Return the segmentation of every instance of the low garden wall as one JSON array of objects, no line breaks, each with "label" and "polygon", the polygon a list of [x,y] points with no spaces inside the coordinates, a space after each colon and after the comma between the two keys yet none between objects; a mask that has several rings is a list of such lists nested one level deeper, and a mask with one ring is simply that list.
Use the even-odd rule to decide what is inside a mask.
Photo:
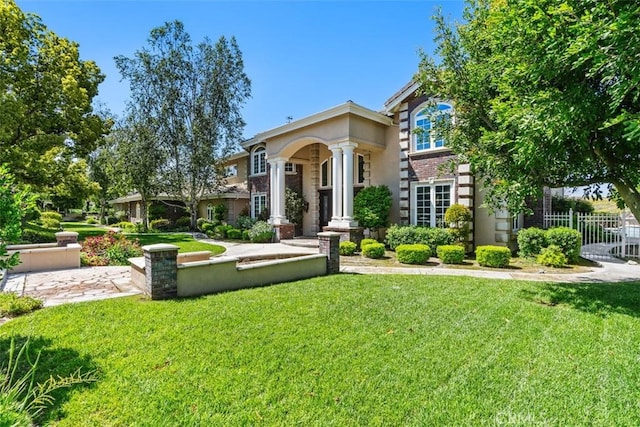
[{"label": "low garden wall", "polygon": [[8,256],[18,252],[21,263],[9,270],[10,273],[16,273],[33,272],[62,269],[80,268],[80,257],[81,245],[77,243],[78,232],[61,232],[56,234],[57,243],[17,245],[11,245],[7,247]]},{"label": "low garden wall", "polygon": [[196,259],[204,255],[195,253],[177,254],[178,246],[163,244],[144,246],[144,258],[130,258],[132,283],[141,289],[153,299],[197,296],[232,290],[255,287],[319,276],[339,272],[339,233],[319,233],[320,253],[275,259],[262,259],[219,256],[204,260]]}]

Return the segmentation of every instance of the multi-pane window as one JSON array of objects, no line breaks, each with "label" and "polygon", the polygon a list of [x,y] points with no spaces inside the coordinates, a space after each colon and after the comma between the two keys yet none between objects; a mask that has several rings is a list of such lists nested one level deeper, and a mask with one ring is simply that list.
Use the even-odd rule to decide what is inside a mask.
[{"label": "multi-pane window", "polygon": [[214,210],[213,205],[209,203],[207,206],[207,220],[209,221],[213,221],[214,215]]},{"label": "multi-pane window", "polygon": [[263,147],[259,147],[253,151],[252,156],[252,174],[255,175],[262,174],[266,173],[266,149]]},{"label": "multi-pane window", "polygon": [[451,105],[443,103],[439,103],[434,106],[430,106],[422,109],[415,115],[414,122],[414,151],[422,151],[445,147],[445,141],[437,127],[451,120],[452,109]]},{"label": "multi-pane window", "polygon": [[252,195],[252,206],[251,213],[253,219],[259,218],[266,208],[267,198],[266,193],[256,193]]},{"label": "multi-pane window", "polygon": [[236,177],[238,173],[237,165],[235,164],[231,164],[233,165],[228,165],[225,169],[225,173],[226,177]]},{"label": "multi-pane window", "polygon": [[359,154],[356,157],[357,164],[356,171],[357,175],[356,176],[356,180],[355,180],[357,184],[363,184],[365,181],[365,159],[363,155]]},{"label": "multi-pane window", "polygon": [[413,190],[414,208],[413,224],[417,225],[433,227],[441,227],[445,226],[444,217],[446,211],[451,205],[451,184],[421,185],[415,185]]},{"label": "multi-pane window", "polygon": [[331,168],[331,166],[332,158],[330,158],[321,163],[321,181],[320,186],[323,187],[328,187],[332,185]]},{"label": "multi-pane window", "polygon": [[289,162],[285,163],[285,173],[291,174],[295,174],[296,172],[296,165],[293,163],[292,163]]}]

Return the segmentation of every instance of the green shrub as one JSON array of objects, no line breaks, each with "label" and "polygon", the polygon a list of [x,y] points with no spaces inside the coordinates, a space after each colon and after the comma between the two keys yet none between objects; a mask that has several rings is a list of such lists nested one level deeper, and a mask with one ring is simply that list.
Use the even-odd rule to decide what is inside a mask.
[{"label": "green shrub", "polygon": [[353,208],[354,214],[354,218],[359,222],[360,226],[371,230],[375,230],[387,226],[389,214],[392,204],[392,193],[386,185],[370,186],[360,190],[354,198],[354,203]]},{"label": "green shrub", "polygon": [[576,263],[580,255],[582,236],[579,231],[566,227],[558,227],[556,228],[552,228],[546,231],[545,235],[548,245],[555,245],[559,247],[562,252],[567,258],[568,262]]},{"label": "green shrub", "polygon": [[204,232],[203,225],[206,223],[211,223],[205,218],[201,217],[196,220],[196,226],[199,231]]},{"label": "green shrub", "polygon": [[215,227],[215,237],[220,239],[224,239],[228,237],[228,233],[229,231],[234,229],[234,227],[230,225],[219,225]]},{"label": "green shrub", "polygon": [[58,222],[61,222],[63,218],[61,214],[57,212],[51,211],[45,211],[40,214],[40,220],[44,221],[45,220],[54,220]]},{"label": "green shrub", "polygon": [[93,217],[89,217],[86,221],[86,223],[91,225],[98,224],[98,220]]},{"label": "green shrub", "polygon": [[249,235],[251,242],[256,243],[269,243],[272,241],[274,234],[273,226],[264,221],[257,221],[252,227],[249,231],[248,235]]},{"label": "green shrub", "polygon": [[122,221],[118,223],[117,222],[116,226],[126,231],[133,231],[135,230],[135,226],[133,223],[126,221]]},{"label": "green shrub", "polygon": [[408,226],[392,225],[387,231],[386,236],[386,240],[391,250],[395,250],[399,245],[406,244],[425,244],[430,247],[432,251],[431,256],[435,255],[438,246],[450,244],[454,243],[455,239],[452,233],[448,229],[413,226]]},{"label": "green shrub", "polygon": [[546,248],[542,249],[541,255],[538,255],[536,259],[539,264],[547,266],[556,267],[561,267],[566,266],[568,262],[567,258],[560,248],[556,245],[551,245]]},{"label": "green shrub", "polygon": [[365,238],[361,240],[360,245],[361,250],[366,246],[372,244],[376,244],[380,243],[376,240],[371,238]]},{"label": "green shrub", "polygon": [[47,219],[42,219],[40,220],[42,225],[42,227],[49,229],[53,229],[57,230],[60,229],[60,221],[54,219],[46,218]]},{"label": "green shrub", "polygon": [[249,230],[255,224],[256,220],[247,215],[239,215],[237,219],[236,220],[236,226],[242,230]]},{"label": "green shrub", "polygon": [[81,255],[81,265],[97,266],[118,265],[128,265],[128,258],[142,256],[143,252],[137,240],[133,241],[129,240],[121,233],[108,232],[105,235],[86,238],[82,244]]},{"label": "green shrub", "polygon": [[211,222],[206,222],[202,224],[201,228],[202,232],[206,233],[208,235],[214,235],[216,226]]},{"label": "green shrub", "polygon": [[396,248],[396,255],[398,261],[404,264],[425,264],[428,260],[431,254],[431,249],[429,246],[422,244],[408,244],[404,245],[401,245]]},{"label": "green shrub", "polygon": [[377,259],[382,258],[385,254],[385,245],[381,243],[371,243],[362,247],[362,253],[365,257],[373,259]]},{"label": "green shrub", "polygon": [[23,230],[21,234],[21,241],[32,244],[45,243],[49,243],[57,241],[55,235],[53,232],[29,230]]},{"label": "green shrub", "polygon": [[535,227],[531,227],[529,228],[518,230],[517,239],[519,250],[519,255],[522,257],[532,257],[540,254],[542,249],[547,246],[546,231],[539,228]]},{"label": "green shrub", "polygon": [[250,230],[242,230],[242,240],[248,241],[250,240],[249,231]]},{"label": "green shrub", "polygon": [[153,230],[161,231],[162,230],[166,230],[170,229],[171,225],[170,221],[168,219],[164,219],[160,218],[162,219],[155,219],[150,222],[150,228]]},{"label": "green shrub", "polygon": [[357,248],[357,244],[353,242],[349,241],[344,241],[339,243],[339,254],[345,256],[349,256],[354,255],[355,252]]},{"label": "green shrub", "polygon": [[0,292],[0,317],[13,317],[31,312],[42,307],[42,301],[28,296],[19,296],[12,292]]},{"label": "green shrub", "polygon": [[218,204],[213,207],[213,217],[217,222],[221,222],[226,221],[226,218],[228,210],[227,206],[223,203],[219,204]]},{"label": "green shrub", "polygon": [[230,239],[234,239],[238,240],[242,238],[242,230],[241,230],[233,228],[227,231],[227,237]]},{"label": "green shrub", "polygon": [[472,220],[472,214],[469,208],[460,204],[452,204],[445,212],[445,222],[449,228],[450,231],[456,241],[465,243],[468,241],[468,237],[470,233],[470,224]]},{"label": "green shrub", "polygon": [[437,255],[440,260],[445,264],[461,264],[464,262],[465,252],[465,247],[458,245],[442,245],[437,248]]},{"label": "green shrub", "polygon": [[175,227],[178,228],[190,228],[191,224],[191,218],[187,216],[186,217],[182,217],[178,218],[175,222]]},{"label": "green shrub", "polygon": [[508,267],[511,256],[510,248],[490,245],[476,247],[476,259],[481,266],[500,268]]}]

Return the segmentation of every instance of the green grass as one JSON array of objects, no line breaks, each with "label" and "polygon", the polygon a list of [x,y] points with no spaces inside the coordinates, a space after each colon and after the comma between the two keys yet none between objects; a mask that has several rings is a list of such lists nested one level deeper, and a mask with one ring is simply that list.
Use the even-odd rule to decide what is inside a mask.
[{"label": "green grass", "polygon": [[12,317],[24,314],[40,308],[42,307],[42,301],[33,298],[28,296],[19,296],[12,292],[0,292],[0,317]]},{"label": "green grass", "polygon": [[63,222],[61,224],[64,230],[65,231],[69,231],[78,232],[78,240],[82,241],[89,237],[99,236],[104,234],[107,232],[107,228],[102,227],[98,225],[93,225],[84,223],[72,222]]},{"label": "green grass", "polygon": [[127,237],[131,239],[138,239],[141,246],[163,243],[175,245],[179,247],[179,253],[201,251],[210,251],[214,255],[220,254],[224,252],[225,248],[221,246],[197,241],[191,235],[182,233],[151,233],[147,234],[127,234]]},{"label": "green grass", "polygon": [[32,345],[43,350],[41,362],[46,374],[63,375],[76,369],[98,369],[100,378],[95,384],[61,392],[58,403],[41,422],[65,426],[104,425],[327,425],[331,426],[388,425],[640,425],[640,375],[637,352],[640,347],[640,283],[572,285],[427,276],[371,276],[343,274],[261,288],[192,299],[161,301],[128,298],[46,308],[0,326],[0,352],[7,349],[11,336],[32,336]]}]

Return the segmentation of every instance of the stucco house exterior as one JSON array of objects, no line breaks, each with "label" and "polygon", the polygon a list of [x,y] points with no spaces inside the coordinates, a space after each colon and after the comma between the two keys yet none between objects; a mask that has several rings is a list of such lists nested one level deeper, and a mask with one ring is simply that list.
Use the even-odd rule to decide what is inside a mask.
[{"label": "stucco house exterior", "polygon": [[[284,192],[286,186],[295,186],[310,204],[303,220],[303,235],[313,236],[321,230],[342,232],[344,239],[353,238],[360,230],[353,216],[353,197],[361,188],[385,184],[391,189],[393,201],[390,217],[390,223],[429,226],[443,226],[445,210],[455,202],[467,206],[473,213],[473,245],[497,244],[506,245],[513,241],[514,232],[526,224],[523,217],[513,217],[506,211],[489,212],[482,204],[482,195],[468,164],[460,164],[452,171],[447,172],[440,166],[456,157],[433,130],[439,116],[453,117],[454,111],[451,103],[430,99],[417,93],[418,83],[410,82],[387,100],[382,111],[374,111],[351,101],[258,134],[240,145],[249,153],[248,189],[250,194],[251,212],[254,217],[266,207],[270,213],[270,219],[282,239],[291,237],[291,228],[284,214]],[[534,210],[540,216],[543,210],[549,210],[551,194],[547,191],[546,196]],[[537,220],[533,216],[528,222]]]}]

